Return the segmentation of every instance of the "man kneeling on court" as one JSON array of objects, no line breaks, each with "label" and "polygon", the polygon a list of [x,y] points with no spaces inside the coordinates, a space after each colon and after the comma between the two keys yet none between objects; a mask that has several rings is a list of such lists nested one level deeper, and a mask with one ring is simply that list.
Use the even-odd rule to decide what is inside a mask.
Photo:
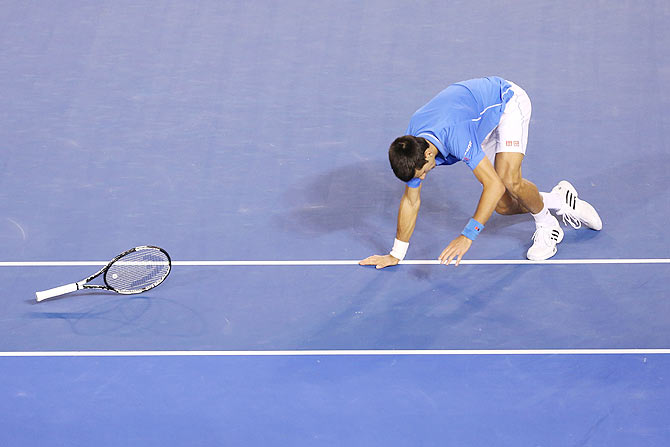
[{"label": "man kneeling on court", "polygon": [[561,181],[549,193],[539,192],[535,185],[522,177],[521,166],[526,150],[531,112],[531,102],[525,91],[515,84],[498,77],[488,77],[455,83],[441,92],[412,116],[406,135],[396,139],[389,148],[389,160],[395,175],[407,185],[400,203],[396,237],[392,250],[389,255],[374,255],[360,261],[360,265],[374,265],[379,268],[395,265],[405,257],[414,228],[420,205],[420,191],[427,174],[436,166],[465,161],[484,188],[475,212],[459,236],[449,243],[439,257],[440,262],[448,265],[455,258],[457,266],[494,211],[504,215],[531,213],[536,223],[532,246],[526,251],[529,260],[546,260],[557,252],[556,246],[563,238],[563,232],[557,220],[548,210],[553,210],[576,229],[584,225],[594,230],[599,230],[603,227],[599,215],[591,205],[577,197],[577,191],[568,181]]}]

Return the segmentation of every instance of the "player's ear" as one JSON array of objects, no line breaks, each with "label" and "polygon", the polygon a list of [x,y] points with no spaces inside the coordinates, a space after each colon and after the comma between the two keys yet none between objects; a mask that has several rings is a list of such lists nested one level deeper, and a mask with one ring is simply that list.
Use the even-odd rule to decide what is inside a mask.
[{"label": "player's ear", "polygon": [[431,159],[432,155],[432,153],[429,148],[425,150],[424,155],[426,160],[429,161]]}]

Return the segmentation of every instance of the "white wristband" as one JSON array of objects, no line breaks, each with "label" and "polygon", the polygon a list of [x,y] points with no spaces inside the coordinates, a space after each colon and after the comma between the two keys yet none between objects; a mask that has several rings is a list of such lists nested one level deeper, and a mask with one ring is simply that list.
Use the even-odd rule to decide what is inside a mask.
[{"label": "white wristband", "polygon": [[392,249],[390,255],[401,261],[403,260],[407,252],[409,246],[409,242],[405,242],[401,241],[396,238]]}]

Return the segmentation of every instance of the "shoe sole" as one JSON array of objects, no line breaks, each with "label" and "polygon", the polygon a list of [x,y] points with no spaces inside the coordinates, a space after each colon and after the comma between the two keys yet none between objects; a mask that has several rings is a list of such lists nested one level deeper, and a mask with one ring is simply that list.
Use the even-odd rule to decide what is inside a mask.
[{"label": "shoe sole", "polygon": [[550,255],[546,257],[542,258],[533,258],[527,255],[527,259],[533,261],[543,261],[551,258],[557,253],[557,249],[555,248],[554,247],[553,253]]}]

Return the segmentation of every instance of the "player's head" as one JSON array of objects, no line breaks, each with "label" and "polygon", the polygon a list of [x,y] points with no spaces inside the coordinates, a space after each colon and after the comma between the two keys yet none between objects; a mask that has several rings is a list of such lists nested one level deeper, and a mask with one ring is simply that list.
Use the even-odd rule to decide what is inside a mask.
[{"label": "player's head", "polygon": [[394,173],[401,181],[408,182],[416,177],[423,177],[435,164],[434,157],[429,150],[429,145],[426,139],[409,135],[405,135],[394,140],[389,149],[389,160]]}]

